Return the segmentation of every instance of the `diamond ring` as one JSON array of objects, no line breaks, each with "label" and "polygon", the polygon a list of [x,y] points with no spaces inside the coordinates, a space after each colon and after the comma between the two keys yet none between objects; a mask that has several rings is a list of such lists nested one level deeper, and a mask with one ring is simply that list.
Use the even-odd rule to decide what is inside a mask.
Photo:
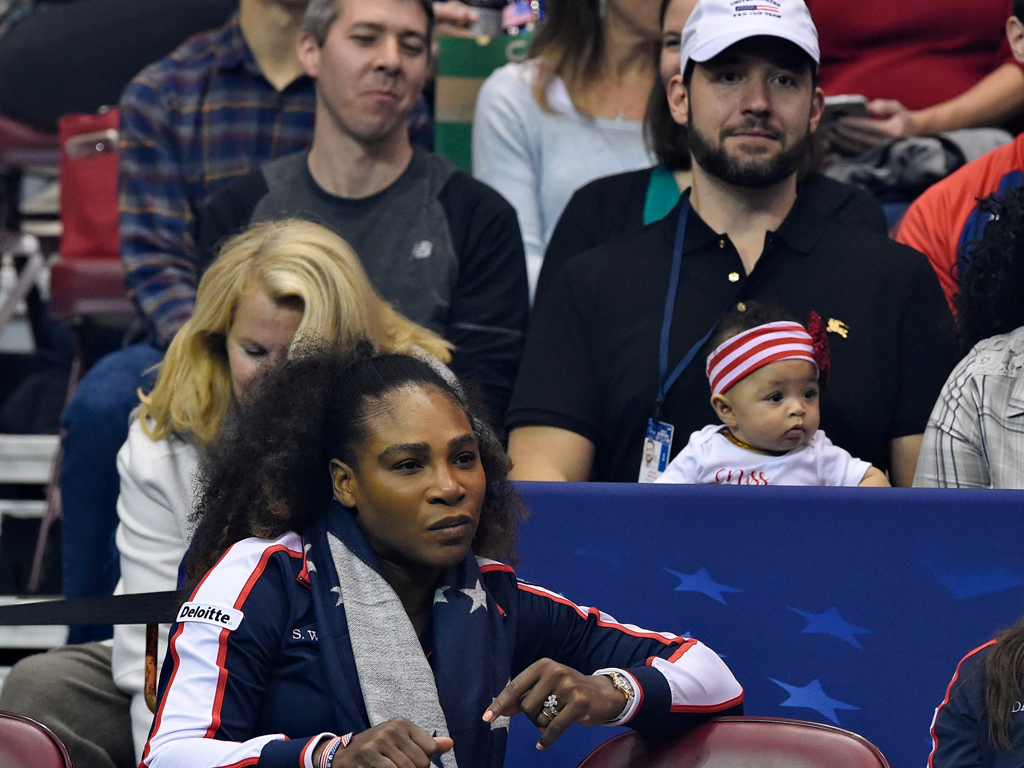
[{"label": "diamond ring", "polygon": [[545,701],[539,714],[546,717],[549,723],[554,720],[559,713],[558,704],[558,697],[554,694],[550,694]]}]

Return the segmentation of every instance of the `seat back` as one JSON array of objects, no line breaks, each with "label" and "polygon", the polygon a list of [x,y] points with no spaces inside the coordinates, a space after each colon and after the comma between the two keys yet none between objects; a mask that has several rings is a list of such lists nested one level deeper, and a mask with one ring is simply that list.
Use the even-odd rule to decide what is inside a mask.
[{"label": "seat back", "polygon": [[13,713],[0,711],[0,766],[7,768],[74,768],[74,763],[67,750],[57,736],[45,726],[29,718]]},{"label": "seat back", "polygon": [[61,188],[60,207],[63,232],[60,247],[61,258],[108,259],[120,262],[119,235],[118,184],[119,154],[119,112],[115,107],[95,114],[66,114],[58,122],[61,146],[60,173]]},{"label": "seat back", "polygon": [[52,166],[57,165],[60,155],[60,147],[57,135],[42,131],[0,114],[0,165],[13,165],[17,166],[40,165]]},{"label": "seat back", "polygon": [[119,250],[118,173],[119,156],[118,137],[118,109],[108,109],[95,114],[68,114],[59,119],[61,146],[61,219],[63,231],[60,248],[60,259],[51,266],[50,282],[51,296],[50,311],[55,316],[79,319],[88,317],[116,327],[126,327],[135,314],[135,308],[126,295]]},{"label": "seat back", "polygon": [[879,749],[861,736],[837,727],[804,721],[757,717],[727,717],[708,722],[686,733],[679,739],[661,747],[650,747],[635,733],[631,732],[619,735],[600,745],[584,759],[578,768],[836,768],[889,768],[889,763]]}]

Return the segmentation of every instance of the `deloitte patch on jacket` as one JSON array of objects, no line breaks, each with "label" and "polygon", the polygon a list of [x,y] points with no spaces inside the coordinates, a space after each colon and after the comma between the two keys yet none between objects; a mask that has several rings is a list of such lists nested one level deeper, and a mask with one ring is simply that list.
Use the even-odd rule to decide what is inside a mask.
[{"label": "deloitte patch on jacket", "polygon": [[179,611],[176,619],[179,623],[189,621],[206,623],[233,631],[239,626],[244,617],[243,611],[228,608],[193,602],[185,602]]}]

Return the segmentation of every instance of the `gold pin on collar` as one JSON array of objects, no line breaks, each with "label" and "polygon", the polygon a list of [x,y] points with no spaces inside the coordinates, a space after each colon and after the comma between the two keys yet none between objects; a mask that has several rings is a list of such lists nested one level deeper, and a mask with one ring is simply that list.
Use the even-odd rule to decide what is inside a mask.
[{"label": "gold pin on collar", "polygon": [[829,318],[826,327],[826,332],[837,334],[843,338],[848,338],[849,331],[849,327],[843,322],[834,318]]}]

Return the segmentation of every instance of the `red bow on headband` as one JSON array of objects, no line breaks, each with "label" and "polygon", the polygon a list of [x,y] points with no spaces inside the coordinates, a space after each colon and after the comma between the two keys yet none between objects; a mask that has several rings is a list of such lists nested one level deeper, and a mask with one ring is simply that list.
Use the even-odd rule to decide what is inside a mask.
[{"label": "red bow on headband", "polygon": [[830,352],[825,327],[819,315],[815,311],[811,311],[808,316],[808,331],[812,339],[813,354],[819,373],[819,386],[823,391],[827,386],[830,370]]}]

